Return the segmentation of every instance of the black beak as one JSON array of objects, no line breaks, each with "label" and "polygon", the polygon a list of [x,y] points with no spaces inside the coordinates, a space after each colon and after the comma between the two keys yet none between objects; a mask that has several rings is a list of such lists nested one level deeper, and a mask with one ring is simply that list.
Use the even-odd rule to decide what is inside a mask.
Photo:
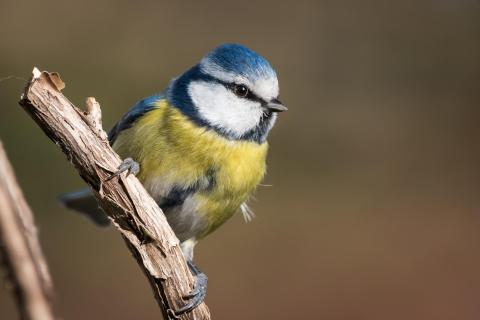
[{"label": "black beak", "polygon": [[282,102],[277,99],[272,99],[271,101],[266,103],[265,107],[272,112],[281,112],[286,111],[289,109],[285,106],[284,106]]}]

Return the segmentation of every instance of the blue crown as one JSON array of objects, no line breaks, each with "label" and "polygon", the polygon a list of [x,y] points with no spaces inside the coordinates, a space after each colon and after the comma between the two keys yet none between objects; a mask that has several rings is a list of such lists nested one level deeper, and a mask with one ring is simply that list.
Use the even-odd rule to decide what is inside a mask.
[{"label": "blue crown", "polygon": [[213,50],[203,58],[201,64],[213,64],[219,67],[224,71],[234,73],[253,80],[260,78],[265,78],[276,77],[276,73],[275,71],[267,60],[252,50],[239,44],[223,44]]}]

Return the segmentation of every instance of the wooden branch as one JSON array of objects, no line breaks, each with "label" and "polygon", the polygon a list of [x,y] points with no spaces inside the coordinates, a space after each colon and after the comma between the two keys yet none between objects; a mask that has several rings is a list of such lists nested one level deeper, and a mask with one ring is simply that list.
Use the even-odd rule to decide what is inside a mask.
[{"label": "wooden branch", "polygon": [[83,112],[75,107],[60,91],[65,86],[57,73],[41,72],[35,68],[31,79],[27,85],[19,103],[37,123],[52,141],[58,145],[83,178],[92,189],[100,205],[121,233],[128,247],[148,279],[160,308],[165,319],[210,319],[209,311],[204,303],[189,313],[176,317],[173,313],[187,302],[181,298],[189,293],[193,287],[194,281],[179,246],[179,242],[159,207],[146,191],[135,176],[122,174],[113,179],[108,179],[121,163],[121,159],[112,149],[101,126],[100,107],[93,98],[87,100],[87,111]]},{"label": "wooden branch", "polygon": [[53,288],[47,265],[43,255],[37,235],[37,230],[34,223],[33,215],[16,181],[13,171],[0,140],[0,247],[4,262],[14,288],[15,296],[21,319],[36,320],[52,320],[60,318],[54,314],[53,301]]}]

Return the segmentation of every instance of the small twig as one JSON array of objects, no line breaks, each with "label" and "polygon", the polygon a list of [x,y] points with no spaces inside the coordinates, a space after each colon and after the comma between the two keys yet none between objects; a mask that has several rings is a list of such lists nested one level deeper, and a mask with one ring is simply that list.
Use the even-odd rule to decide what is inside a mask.
[{"label": "small twig", "polygon": [[6,81],[14,79],[15,80],[27,81],[28,80],[21,77],[12,75],[10,75],[2,78],[0,78],[0,83]]},{"label": "small twig", "polygon": [[[186,302],[181,298],[189,293],[194,283],[193,279],[179,246],[179,242],[169,225],[162,211],[146,191],[136,177],[122,175],[110,180],[106,179],[121,165],[121,160],[109,145],[101,128],[100,108],[97,102],[91,99],[87,100],[88,112],[79,111],[60,91],[65,86],[57,73],[40,72],[35,67],[32,78],[28,83],[20,103],[25,110],[37,123],[52,141],[58,145],[74,165],[82,178],[88,183],[102,208],[112,220],[124,238],[128,247],[147,277],[163,314],[166,319],[174,318],[172,311],[181,308]],[[181,316],[177,319],[211,319],[206,304],[202,304],[191,312]]]},{"label": "small twig", "polygon": [[5,264],[15,290],[15,296],[20,314],[22,319],[35,320],[51,320],[58,319],[54,312],[53,305],[53,289],[49,271],[40,246],[32,213],[16,181],[13,171],[0,140],[0,246]]}]

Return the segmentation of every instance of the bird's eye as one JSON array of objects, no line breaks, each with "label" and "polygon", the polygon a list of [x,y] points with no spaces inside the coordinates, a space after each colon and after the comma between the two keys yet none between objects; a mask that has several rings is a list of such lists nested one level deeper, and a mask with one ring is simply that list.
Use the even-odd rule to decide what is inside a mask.
[{"label": "bird's eye", "polygon": [[247,96],[249,92],[248,88],[244,85],[235,85],[233,89],[234,93],[238,96],[243,98]]}]

